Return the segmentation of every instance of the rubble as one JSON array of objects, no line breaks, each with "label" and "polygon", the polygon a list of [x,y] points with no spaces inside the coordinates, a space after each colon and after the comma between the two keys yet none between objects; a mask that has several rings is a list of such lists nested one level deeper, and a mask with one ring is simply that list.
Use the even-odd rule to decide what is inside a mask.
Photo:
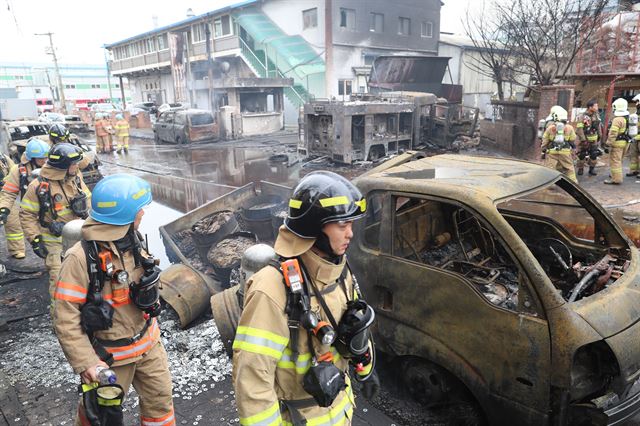
[{"label": "rubble", "polygon": [[221,211],[209,216],[202,219],[196,223],[193,227],[193,232],[201,234],[212,234],[219,230],[219,229],[233,217],[233,213],[230,211]]},{"label": "rubble", "polygon": [[252,238],[248,235],[233,235],[226,238],[221,241],[216,245],[211,248],[208,254],[208,259],[214,267],[227,268],[234,266],[240,262],[241,257],[245,250],[255,244],[256,244],[256,239]]}]

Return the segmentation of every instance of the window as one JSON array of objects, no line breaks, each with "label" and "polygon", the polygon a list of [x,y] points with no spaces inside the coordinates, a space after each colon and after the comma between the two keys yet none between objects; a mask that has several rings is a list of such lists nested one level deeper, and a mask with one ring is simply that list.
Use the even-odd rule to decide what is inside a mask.
[{"label": "window", "polygon": [[434,37],[433,36],[433,22],[423,21],[421,25],[421,37],[430,38]]},{"label": "window", "polygon": [[41,94],[41,89],[35,89],[35,94]]},{"label": "window", "polygon": [[310,9],[302,11],[303,23],[303,29],[316,28],[318,23],[317,20],[317,8],[312,8],[314,9]]},{"label": "window", "polygon": [[342,80],[338,80],[338,86],[339,84],[338,90],[338,94],[341,95],[350,95],[352,92],[352,80],[340,79]]},{"label": "window", "polygon": [[340,8],[340,27],[345,28],[351,31],[355,31],[356,29],[355,14],[355,10],[352,9]]},{"label": "window", "polygon": [[495,232],[478,216],[471,211],[453,203],[415,197],[393,196],[391,204],[395,211],[393,217],[392,256],[437,270],[446,271],[454,276],[450,279],[463,282],[483,296],[487,302],[505,309],[516,311],[519,307],[518,303],[521,278],[520,269]]},{"label": "window", "polygon": [[371,17],[370,30],[372,32],[380,33],[384,32],[384,15],[379,13],[371,13]]},{"label": "window", "polygon": [[224,15],[214,20],[214,30],[215,28],[214,37],[217,38],[227,36],[232,34],[231,24],[231,20],[229,15]]},{"label": "window", "polygon": [[120,85],[119,84],[115,84],[115,88],[120,88]]},{"label": "window", "polygon": [[381,234],[380,236],[384,202],[385,197],[383,192],[373,192],[367,195],[366,202],[364,237],[363,240],[365,246],[374,250],[381,250]]},{"label": "window", "polygon": [[398,34],[400,35],[409,36],[411,32],[410,23],[410,18],[400,17],[399,16],[398,27]]},{"label": "window", "polygon": [[156,51],[154,38],[149,38],[147,39],[146,40],[147,48],[147,52],[151,53]]},{"label": "window", "polygon": [[167,34],[163,34],[157,37],[158,45],[158,50],[164,50],[168,49],[169,46],[168,45]]},{"label": "window", "polygon": [[201,24],[194,25],[193,30],[192,36],[194,44],[195,43],[205,41],[206,41],[207,27],[210,24],[204,23],[199,23]]}]

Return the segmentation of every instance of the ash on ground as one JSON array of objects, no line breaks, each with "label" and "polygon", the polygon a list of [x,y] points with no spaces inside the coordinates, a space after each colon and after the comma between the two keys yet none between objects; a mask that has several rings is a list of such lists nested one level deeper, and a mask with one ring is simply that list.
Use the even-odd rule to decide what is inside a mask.
[{"label": "ash on ground", "polygon": [[219,382],[231,373],[232,366],[222,344],[215,322],[211,319],[201,322],[186,330],[180,328],[178,315],[174,310],[166,306],[160,316],[161,336],[168,355],[169,365],[173,380],[173,394],[174,398],[190,399],[214,387],[213,382]]}]

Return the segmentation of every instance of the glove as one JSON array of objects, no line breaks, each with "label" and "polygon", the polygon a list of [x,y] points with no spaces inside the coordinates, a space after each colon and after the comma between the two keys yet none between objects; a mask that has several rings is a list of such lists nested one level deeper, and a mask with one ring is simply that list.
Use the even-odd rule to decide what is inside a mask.
[{"label": "glove", "polygon": [[48,227],[54,236],[59,237],[62,235],[62,230],[65,224],[66,223],[55,221],[50,223]]},{"label": "glove", "polygon": [[373,371],[371,375],[364,381],[362,383],[362,391],[363,395],[366,399],[371,400],[376,397],[379,392],[380,388],[380,381],[376,371]]},{"label": "glove", "polygon": [[0,208],[0,225],[4,225],[7,221],[9,213],[10,215],[10,210],[7,208]]},{"label": "glove", "polygon": [[31,243],[34,253],[39,257],[43,259],[47,259],[46,258],[49,253],[44,243],[43,239],[41,235],[37,235],[33,240]]}]

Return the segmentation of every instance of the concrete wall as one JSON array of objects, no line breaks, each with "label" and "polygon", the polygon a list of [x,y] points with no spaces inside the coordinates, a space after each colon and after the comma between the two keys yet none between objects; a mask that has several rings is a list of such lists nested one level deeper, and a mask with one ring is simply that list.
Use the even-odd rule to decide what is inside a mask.
[{"label": "concrete wall", "polygon": [[261,135],[275,132],[279,130],[283,127],[283,114],[275,112],[273,113],[260,113],[254,114],[242,113],[242,126],[243,136]]}]

